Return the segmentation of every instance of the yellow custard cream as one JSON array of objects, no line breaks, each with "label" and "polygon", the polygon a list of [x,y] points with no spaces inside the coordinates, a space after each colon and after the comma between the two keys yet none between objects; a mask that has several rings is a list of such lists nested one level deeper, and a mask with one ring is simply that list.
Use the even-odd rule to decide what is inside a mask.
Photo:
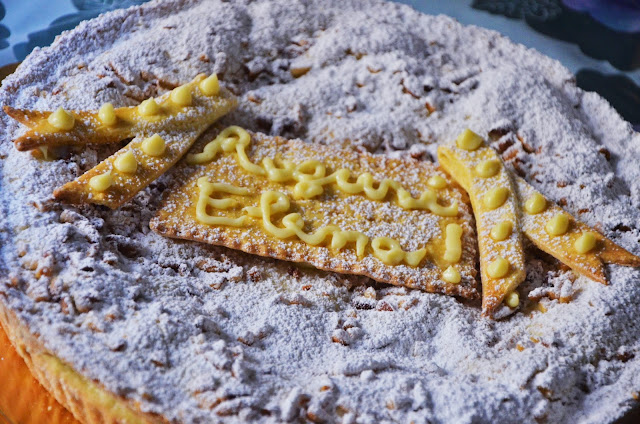
[{"label": "yellow custard cream", "polygon": [[461,281],[461,277],[460,273],[455,267],[451,266],[449,266],[442,274],[442,279],[447,282],[453,284],[459,284]]},{"label": "yellow custard cream", "polygon": [[111,126],[115,124],[117,120],[117,115],[116,117],[114,106],[110,103],[104,103],[100,108],[98,112],[98,116],[100,120],[103,124],[107,126]]},{"label": "yellow custard cream", "polygon": [[56,111],[50,114],[47,120],[49,124],[57,130],[68,131],[73,128],[75,123],[75,119],[72,114],[68,112],[61,107],[59,107]]},{"label": "yellow custard cream", "polygon": [[196,218],[201,222],[210,225],[224,225],[238,227],[243,226],[246,217],[233,218],[213,216],[209,215],[207,211],[207,207],[224,210],[235,206],[239,203],[234,199],[229,198],[219,199],[215,199],[211,198],[214,192],[218,192],[227,194],[242,195],[246,195],[250,193],[247,189],[234,186],[228,184],[214,183],[209,182],[206,177],[200,177],[197,182],[199,193],[198,201],[196,207]]},{"label": "yellow custard cream", "polygon": [[[212,161],[219,152],[228,153],[236,152],[239,166],[253,174],[267,177],[270,181],[283,183],[290,182],[296,182],[293,192],[296,199],[310,199],[321,195],[324,191],[324,185],[333,184],[341,191],[348,194],[363,194],[371,200],[383,200],[391,190],[395,191],[397,204],[404,209],[413,209],[428,210],[437,215],[445,217],[454,217],[458,215],[458,203],[454,202],[448,206],[439,205],[437,194],[431,190],[426,190],[416,199],[396,181],[385,179],[378,183],[370,172],[364,173],[356,177],[355,181],[350,181],[352,178],[350,170],[342,168],[328,175],[324,164],[316,160],[308,160],[296,165],[289,161],[283,161],[279,167],[271,158],[264,158],[261,165],[254,164],[247,156],[246,149],[251,140],[248,132],[238,126],[232,126],[224,130],[212,141],[205,146],[202,153],[187,156],[187,162],[191,164],[202,164]],[[435,185],[442,187],[442,181],[434,179]]]},{"label": "yellow custard cream", "polygon": [[238,227],[244,226],[248,217],[261,219],[263,227],[268,233],[280,239],[296,237],[308,245],[315,246],[329,243],[331,249],[340,250],[350,243],[355,243],[357,257],[363,257],[368,244],[373,255],[387,265],[396,265],[403,262],[410,266],[418,266],[427,253],[425,248],[410,252],[404,251],[396,240],[386,237],[377,237],[370,241],[368,236],[358,231],[344,231],[334,225],[330,225],[319,228],[313,233],[308,233],[303,230],[305,224],[300,213],[289,213],[282,218],[282,228],[273,222],[273,216],[286,212],[291,209],[290,199],[283,193],[276,191],[266,191],[261,194],[260,201],[260,206],[251,206],[243,208],[245,215],[235,218],[209,215],[207,208],[225,210],[236,206],[240,203],[231,197],[212,198],[213,193],[220,193],[243,196],[248,195],[249,191],[245,188],[224,184],[208,182],[207,177],[200,177],[198,181],[199,194],[196,209],[196,217],[200,222],[210,225],[224,225]]},{"label": "yellow custard cream", "polygon": [[161,112],[161,108],[153,97],[148,99],[143,101],[138,105],[138,111],[140,115],[146,117],[155,115]]},{"label": "yellow custard cream", "polygon": [[450,263],[455,263],[459,262],[461,257],[462,251],[462,246],[461,239],[463,232],[462,227],[457,224],[453,223],[447,225],[445,229],[445,248],[444,259]]}]

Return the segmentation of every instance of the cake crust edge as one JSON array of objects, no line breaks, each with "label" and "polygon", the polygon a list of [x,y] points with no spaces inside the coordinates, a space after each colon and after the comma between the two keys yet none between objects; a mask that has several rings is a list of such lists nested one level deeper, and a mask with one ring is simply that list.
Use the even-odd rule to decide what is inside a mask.
[{"label": "cake crust edge", "polygon": [[31,373],[48,392],[79,421],[87,424],[136,423],[169,423],[165,417],[141,411],[138,407],[126,399],[111,392],[97,383],[86,378],[49,351],[38,338],[28,330],[15,313],[0,301],[0,322],[12,346],[24,361]]}]

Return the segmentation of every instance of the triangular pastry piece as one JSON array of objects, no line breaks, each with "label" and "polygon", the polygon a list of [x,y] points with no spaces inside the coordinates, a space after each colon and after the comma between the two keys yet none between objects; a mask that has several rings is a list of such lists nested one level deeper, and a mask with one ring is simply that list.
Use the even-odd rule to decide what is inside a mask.
[{"label": "triangular pastry piece", "polygon": [[207,78],[201,74],[191,82],[176,88],[157,99],[149,99],[137,106],[114,109],[108,104],[96,112],[86,111],[67,112],[61,109],[54,112],[25,111],[5,108],[8,114],[31,128],[26,134],[14,141],[19,150],[62,145],[83,145],[87,143],[113,143],[129,137],[135,137],[125,147],[76,179],[55,190],[54,196],[57,200],[69,203],[92,203],[117,208],[126,202],[173,166],[189,149],[202,132],[218,119],[236,106],[237,100],[229,91],[220,88],[215,74]]},{"label": "triangular pastry piece", "polygon": [[378,281],[469,298],[477,297],[475,270],[476,253],[471,212],[464,191],[430,163],[394,159],[330,147],[250,133],[239,127],[228,127],[207,144],[199,141],[193,150],[201,153],[188,155],[176,171],[176,184],[167,194],[160,209],[150,225],[157,232],[167,236],[220,245],[267,257],[310,264],[320,269],[345,273],[366,275]]},{"label": "triangular pastry piece", "polygon": [[482,285],[482,306],[484,314],[491,315],[503,301],[509,306],[516,307],[519,301],[516,289],[526,276],[525,261],[520,230],[518,200],[514,190],[513,183],[501,160],[493,149],[487,146],[482,138],[468,129],[459,136],[454,145],[438,147],[438,158],[441,165],[469,194],[475,217],[478,236]]},{"label": "triangular pastry piece", "polygon": [[[523,179],[517,176],[515,180],[519,201],[522,206],[521,224],[525,235],[540,249],[551,255],[577,272],[603,284],[608,284],[604,271],[604,264],[616,264],[625,266],[640,267],[640,258],[630,253],[587,225],[577,219],[546,198]],[[536,201],[538,205],[534,207]]]}]

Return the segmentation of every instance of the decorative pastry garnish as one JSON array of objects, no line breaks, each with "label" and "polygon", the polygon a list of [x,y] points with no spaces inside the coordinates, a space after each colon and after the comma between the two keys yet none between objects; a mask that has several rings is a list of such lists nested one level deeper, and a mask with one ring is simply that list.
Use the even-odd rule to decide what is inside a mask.
[{"label": "decorative pastry garnish", "polygon": [[133,137],[132,141],[123,148],[75,180],[56,190],[53,196],[58,200],[70,203],[94,203],[116,208],[127,201],[174,165],[189,149],[202,132],[212,123],[235,107],[238,102],[228,90],[220,90],[216,76],[198,75],[195,79],[155,99],[148,99],[136,106],[114,109],[110,103],[106,103],[97,111],[66,111],[61,108],[54,112],[20,110],[7,107],[3,108],[7,114],[30,128],[25,134],[14,141],[16,148],[22,150],[54,146],[112,143]]},{"label": "decorative pastry garnish", "polygon": [[[515,310],[519,304],[518,285],[525,279],[525,261],[521,238],[523,233],[537,246],[581,274],[606,284],[603,263],[640,266],[640,260],[559,208],[521,178],[511,176],[496,152],[478,134],[466,129],[451,146],[442,146],[437,150],[441,165],[470,194],[468,199],[462,190],[429,163],[397,160],[253,134],[233,125],[221,131],[215,139],[201,142],[180,166],[174,192],[169,192],[150,227],[163,235],[221,245],[260,255],[306,263],[331,271],[366,275],[382,282],[470,298],[477,297],[472,220],[467,204],[469,198],[476,218],[483,290],[482,301],[483,313],[491,316],[502,303]],[[54,112],[23,111],[6,107],[5,112],[31,128],[14,142],[18,150],[90,143],[109,143],[133,136],[129,144],[75,180],[54,191],[55,199],[71,203],[93,203],[117,208],[169,169],[190,149],[203,130],[237,104],[235,99],[227,90],[221,90],[216,76],[200,76],[160,97],[147,99],[137,106],[116,109],[108,102],[95,112],[67,111],[60,107]]]},{"label": "decorative pastry garnish", "polygon": [[457,139],[454,146],[443,146],[438,149],[438,155],[441,166],[468,192],[476,220],[481,269],[483,313],[491,315],[508,294],[513,292],[525,277],[525,262],[519,226],[518,205],[512,181],[495,151],[486,145],[481,137],[467,129]]},{"label": "decorative pastry garnish", "polygon": [[[521,204],[525,204],[525,209],[534,211],[537,213],[522,212],[521,226],[526,236],[540,249],[551,255],[577,272],[603,284],[607,284],[604,268],[604,264],[616,264],[625,266],[640,267],[640,258],[630,253],[587,225],[577,219],[546,198],[520,177],[516,177],[515,181],[518,194]],[[544,203],[544,207],[533,207],[534,200],[539,205]]]},{"label": "decorative pastry garnish", "polygon": [[[520,231],[539,248],[553,256],[577,272],[602,283],[607,283],[603,264],[607,263],[639,267],[640,259],[570,215],[538,192],[522,178],[510,176],[494,149],[483,144],[482,137],[466,129],[455,143],[456,147],[441,146],[438,150],[439,160],[444,169],[469,192],[478,228],[483,288],[483,312],[490,314],[499,303],[498,298],[511,308],[518,306],[519,298],[515,288],[524,277],[521,246],[515,251]],[[496,280],[512,274],[519,276],[507,285],[495,285]],[[498,256],[506,249],[510,257]]]},{"label": "decorative pastry garnish", "polygon": [[196,146],[180,167],[174,189],[169,192],[150,227],[163,235],[221,245],[264,256],[312,264],[318,268],[338,272],[367,275],[382,282],[471,298],[476,296],[474,232],[465,192],[427,162],[394,160],[362,153],[250,133],[239,127],[228,127],[206,145]]}]

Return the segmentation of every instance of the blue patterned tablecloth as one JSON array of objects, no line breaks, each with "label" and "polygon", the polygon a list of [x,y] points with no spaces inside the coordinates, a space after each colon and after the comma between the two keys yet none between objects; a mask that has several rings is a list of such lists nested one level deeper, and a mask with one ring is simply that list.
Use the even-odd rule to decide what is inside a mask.
[{"label": "blue patterned tablecloth", "polygon": [[[534,48],[560,61],[577,75],[577,84],[588,91],[596,91],[609,100],[616,109],[640,131],[640,0],[399,0],[425,13],[450,15],[465,24],[474,24],[499,31],[515,41]],[[0,0],[0,67],[23,60],[34,47],[49,45],[60,32],[74,27],[83,20],[92,18],[103,12],[142,3],[149,0]]]}]

